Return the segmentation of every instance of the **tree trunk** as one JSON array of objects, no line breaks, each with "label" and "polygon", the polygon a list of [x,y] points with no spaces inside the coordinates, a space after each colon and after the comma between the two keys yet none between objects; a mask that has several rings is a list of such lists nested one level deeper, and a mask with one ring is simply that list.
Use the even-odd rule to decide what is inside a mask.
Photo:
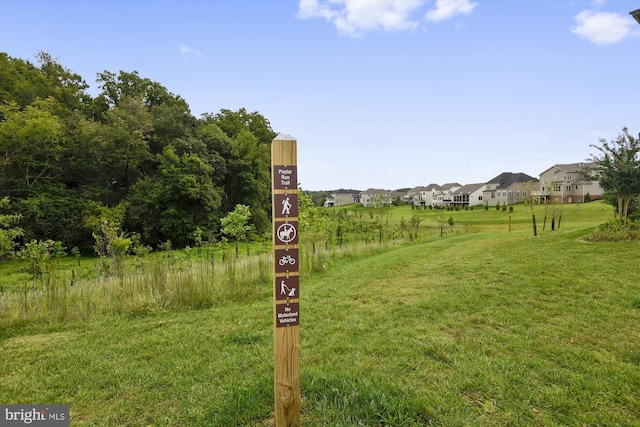
[{"label": "tree trunk", "polygon": [[623,218],[623,213],[622,215],[623,209],[623,204],[624,200],[622,195],[618,194],[617,201],[617,216],[618,220],[620,223],[624,223]]},{"label": "tree trunk", "polygon": [[625,224],[627,223],[627,215],[631,198],[631,196],[625,196],[623,199],[623,206],[621,214],[622,223]]}]

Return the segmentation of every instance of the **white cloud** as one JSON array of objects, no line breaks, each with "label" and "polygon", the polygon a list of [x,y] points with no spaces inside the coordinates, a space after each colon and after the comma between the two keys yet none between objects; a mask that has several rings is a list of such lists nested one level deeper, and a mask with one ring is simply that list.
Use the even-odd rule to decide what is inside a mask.
[{"label": "white cloud", "polygon": [[427,20],[438,22],[449,19],[461,14],[470,14],[478,4],[474,3],[469,0],[436,0],[435,9],[428,11],[425,16]]},{"label": "white cloud", "polygon": [[[408,31],[415,30],[420,24],[420,15],[425,12],[420,12],[427,2],[426,0],[300,0],[298,16],[303,19],[321,18],[333,23],[341,35],[352,36],[358,36],[368,31],[380,30],[389,31]],[[473,3],[469,0],[436,0],[435,8],[423,15],[427,20],[438,21],[452,18],[457,15],[470,13],[477,4]]]},{"label": "white cloud", "polygon": [[204,57],[203,56],[199,51],[188,46],[181,45],[180,48],[180,52],[183,56],[187,56],[194,55],[200,58]]},{"label": "white cloud", "polygon": [[637,24],[632,18],[615,13],[607,12],[597,12],[589,10],[585,10],[576,15],[574,19],[577,25],[571,29],[573,33],[598,45],[604,45],[613,44],[621,41],[627,37],[633,34],[633,26]]}]

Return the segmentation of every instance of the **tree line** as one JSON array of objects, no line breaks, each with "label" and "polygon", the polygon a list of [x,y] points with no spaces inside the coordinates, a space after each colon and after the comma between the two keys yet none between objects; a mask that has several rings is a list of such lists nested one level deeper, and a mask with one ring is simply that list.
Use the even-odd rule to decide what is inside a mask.
[{"label": "tree line", "polygon": [[270,229],[271,196],[270,191],[270,143],[276,135],[267,119],[257,112],[221,110],[217,113],[203,114],[199,119],[193,116],[186,101],[160,84],[142,76],[136,71],[115,73],[107,71],[96,74],[100,93],[94,97],[87,92],[88,86],[81,76],[64,67],[47,53],[38,53],[36,64],[0,52],[0,201],[0,214],[18,224],[23,242],[50,239],[62,242],[64,246],[90,250],[94,244],[94,234],[105,221],[128,233],[135,233],[141,243],[154,247],[161,242],[171,241],[174,247],[188,246],[203,236],[214,239],[220,236],[221,219],[239,204],[249,206],[252,229],[260,235]]}]

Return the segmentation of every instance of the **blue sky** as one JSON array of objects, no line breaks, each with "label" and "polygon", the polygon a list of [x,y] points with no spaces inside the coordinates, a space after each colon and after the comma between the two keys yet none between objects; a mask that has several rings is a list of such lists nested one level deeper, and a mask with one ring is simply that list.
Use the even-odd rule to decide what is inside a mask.
[{"label": "blue sky", "polygon": [[614,139],[625,125],[634,136],[640,131],[640,27],[628,13],[640,7],[640,0],[208,0],[157,1],[127,0],[0,0],[0,50],[13,57],[32,60],[38,51],[48,52],[67,68],[81,75],[91,87],[90,93],[97,94],[96,72],[137,71],[185,99],[196,117],[224,109],[257,111],[268,119],[276,132],[292,135],[298,142],[298,178],[304,189],[316,190],[384,188],[388,189],[454,182],[465,184],[484,182],[504,172],[523,172],[536,177],[551,165],[584,161],[595,150],[589,147],[601,138]]}]

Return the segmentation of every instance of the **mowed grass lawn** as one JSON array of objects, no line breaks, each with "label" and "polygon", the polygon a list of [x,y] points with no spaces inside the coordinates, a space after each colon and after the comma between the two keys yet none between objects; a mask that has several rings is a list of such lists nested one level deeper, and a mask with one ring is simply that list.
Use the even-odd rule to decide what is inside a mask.
[{"label": "mowed grass lawn", "polygon": [[[374,255],[354,257],[330,263],[324,273],[301,278],[301,376],[303,425],[318,426],[438,425],[443,426],[477,426],[640,425],[640,243],[586,243],[581,238],[600,220],[583,217],[585,211],[565,206],[561,230],[540,232],[536,239],[525,221],[509,233],[505,225],[481,228],[480,210],[460,216],[459,223],[478,221],[480,231],[435,239],[423,244],[399,245]],[[273,320],[270,282],[260,297],[245,301],[226,301],[211,309],[161,313],[144,317],[111,317],[64,325],[27,326],[3,335],[0,345],[0,403],[65,403],[71,405],[71,425],[104,426],[257,426],[273,424]]]}]

